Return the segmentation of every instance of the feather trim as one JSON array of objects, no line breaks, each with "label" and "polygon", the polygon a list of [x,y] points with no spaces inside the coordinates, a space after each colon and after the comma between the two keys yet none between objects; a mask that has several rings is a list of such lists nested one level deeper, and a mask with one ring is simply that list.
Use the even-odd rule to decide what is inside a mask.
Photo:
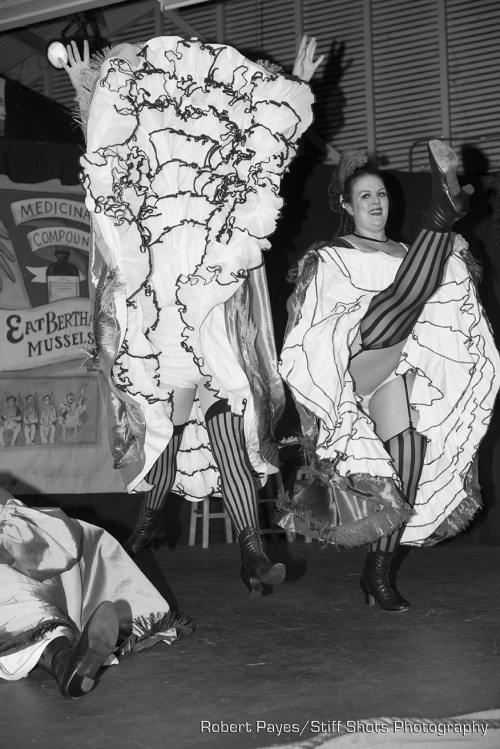
[{"label": "feather trim", "polygon": [[82,67],[78,84],[75,86],[76,94],[75,98],[77,106],[77,110],[74,115],[74,119],[80,126],[86,139],[87,137],[87,125],[94,88],[100,75],[102,65],[106,58],[112,48],[108,47],[94,54],[90,57],[88,66]]},{"label": "feather trim", "polygon": [[259,59],[255,62],[259,65],[265,68],[266,70],[274,75],[283,75],[285,72],[283,68],[279,65],[271,62],[265,59]]},{"label": "feather trim", "polygon": [[307,289],[317,272],[318,265],[320,258],[318,251],[321,247],[326,246],[327,242],[315,243],[298,262],[297,267],[288,273],[287,280],[295,284],[295,288],[291,298],[291,307],[287,323],[285,334],[285,340],[291,331],[300,320],[301,310],[306,295]]},{"label": "feather trim", "polygon": [[19,634],[0,644],[0,654],[4,655],[9,652],[23,649],[42,639],[48,633],[61,626],[65,627],[69,626],[68,621],[58,620],[52,620],[43,622],[30,630]]},{"label": "feather trim", "polygon": [[356,169],[359,169],[367,165],[369,156],[364,150],[358,149],[347,149],[341,153],[340,159],[333,169],[328,191],[330,208],[335,212],[339,212],[341,208],[340,198],[344,194],[346,182]]},{"label": "feather trim", "polygon": [[481,265],[474,257],[470,250],[468,248],[460,251],[460,256],[464,262],[471,277],[473,281],[476,286],[481,282],[483,275],[483,269]]},{"label": "feather trim", "polygon": [[[121,654],[131,651],[137,652],[143,649],[151,647],[158,642],[162,640],[167,642],[171,642],[175,639],[183,639],[192,635],[195,629],[195,626],[192,619],[189,615],[180,614],[174,611],[169,611],[165,613],[159,612],[155,614],[152,613],[148,616],[142,616],[138,617],[133,620],[133,629],[136,631],[128,637],[125,641],[120,644],[119,650]],[[169,630],[175,630],[175,636],[168,634]]]},{"label": "feather trim", "polygon": [[86,357],[81,365],[91,371],[98,371],[108,375],[104,370],[100,352],[104,350],[110,350],[114,347],[116,335],[115,323],[110,325],[110,320],[114,320],[114,300],[117,295],[124,294],[126,290],[126,282],[120,277],[118,267],[111,270],[105,265],[94,294],[92,315],[93,337],[94,345],[82,345],[81,350]]},{"label": "feather trim", "polygon": [[366,166],[368,159],[368,154],[363,149],[347,149],[340,153],[340,158],[333,170],[329,190],[330,194],[333,192],[337,194],[343,194],[345,187],[345,183],[355,170]]}]

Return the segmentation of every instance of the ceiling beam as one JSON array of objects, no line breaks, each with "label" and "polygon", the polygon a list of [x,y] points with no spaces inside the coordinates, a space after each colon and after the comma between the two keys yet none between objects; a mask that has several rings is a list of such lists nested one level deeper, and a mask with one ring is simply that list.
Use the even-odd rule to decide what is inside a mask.
[{"label": "ceiling beam", "polygon": [[35,50],[38,53],[45,55],[48,44],[47,40],[27,29],[22,29],[18,30],[13,30],[9,33],[14,38]]},{"label": "ceiling beam", "polygon": [[2,0],[0,19],[0,32],[22,27],[76,13],[119,3],[124,0],[43,0]]}]

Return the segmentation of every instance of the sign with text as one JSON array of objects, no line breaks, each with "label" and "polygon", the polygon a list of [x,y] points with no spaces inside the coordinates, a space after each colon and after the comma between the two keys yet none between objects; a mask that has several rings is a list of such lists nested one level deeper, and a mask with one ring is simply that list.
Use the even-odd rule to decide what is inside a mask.
[{"label": "sign with text", "polygon": [[89,218],[82,188],[62,186],[58,181],[21,185],[0,177],[0,484],[14,493],[84,493],[124,491],[117,471],[113,470],[96,375],[81,368],[86,349],[93,344],[89,291],[87,280],[91,238]]}]

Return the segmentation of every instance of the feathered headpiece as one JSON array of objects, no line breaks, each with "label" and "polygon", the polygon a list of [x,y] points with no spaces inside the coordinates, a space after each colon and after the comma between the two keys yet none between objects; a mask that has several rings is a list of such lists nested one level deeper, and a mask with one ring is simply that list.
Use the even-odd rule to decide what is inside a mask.
[{"label": "feathered headpiece", "polygon": [[368,154],[364,151],[360,149],[347,149],[341,153],[340,158],[333,170],[328,192],[331,209],[338,212],[340,204],[340,198],[344,192],[346,182],[355,170],[364,167],[368,162]]}]

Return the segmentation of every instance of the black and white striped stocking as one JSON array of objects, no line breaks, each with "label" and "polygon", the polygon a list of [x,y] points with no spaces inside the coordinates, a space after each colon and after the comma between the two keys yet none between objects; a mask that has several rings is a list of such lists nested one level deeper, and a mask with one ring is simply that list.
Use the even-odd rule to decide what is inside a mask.
[{"label": "black and white striped stocking", "polygon": [[213,455],[219,469],[221,477],[221,484],[224,507],[233,524],[238,536],[245,527],[258,528],[258,516],[257,489],[246,447],[243,423],[243,417],[232,413],[227,405],[215,404],[206,411],[205,419]]},{"label": "black and white striped stocking", "polygon": [[174,483],[176,472],[176,461],[177,455],[180,445],[185,424],[174,425],[172,437],[164,451],[159,457],[154,465],[145,477],[146,482],[154,485],[153,489],[146,493],[144,502],[147,507],[152,510],[161,510],[164,506]]}]

